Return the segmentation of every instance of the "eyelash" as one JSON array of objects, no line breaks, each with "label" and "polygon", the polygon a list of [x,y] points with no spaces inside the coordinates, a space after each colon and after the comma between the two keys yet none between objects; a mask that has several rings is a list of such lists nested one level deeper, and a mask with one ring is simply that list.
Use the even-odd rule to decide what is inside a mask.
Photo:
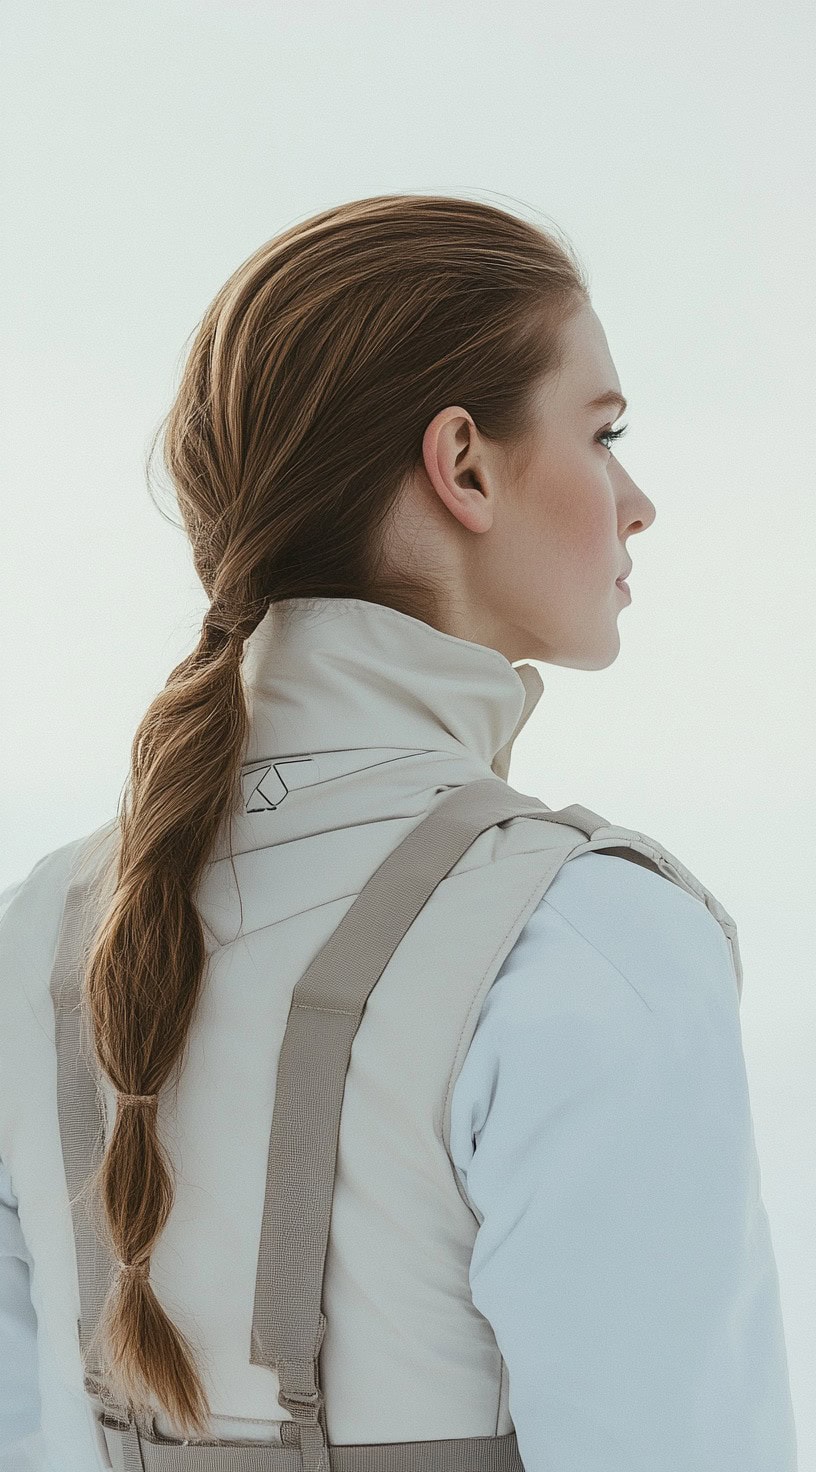
[{"label": "eyelash", "polygon": [[[597,442],[602,442],[606,438],[616,440],[624,434],[628,428],[628,423],[616,429],[612,429],[602,432],[597,438]],[[607,446],[611,451],[611,447]]]}]

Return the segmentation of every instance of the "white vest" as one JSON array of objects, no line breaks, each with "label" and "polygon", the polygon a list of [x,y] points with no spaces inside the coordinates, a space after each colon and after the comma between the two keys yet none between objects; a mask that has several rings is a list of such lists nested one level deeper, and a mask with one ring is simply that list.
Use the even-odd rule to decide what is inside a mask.
[{"label": "white vest", "polygon": [[[544,802],[506,786],[512,746],[544,690],[537,670],[375,603],[331,598],[276,603],[247,642],[243,666],[251,719],[242,777],[244,808],[218,843],[196,896],[208,941],[207,971],[177,1085],[159,1100],[158,1129],[176,1172],[173,1212],[151,1258],[150,1283],[196,1351],[213,1413],[212,1436],[232,1445],[276,1447],[275,1469],[327,1466],[280,1427],[290,1420],[274,1365],[260,1362],[252,1309],[265,1258],[259,1258],[279,1058],[296,988],[383,862],[446,797],[485,780],[510,812],[483,827],[430,889],[366,999],[344,1078],[322,1295],[319,1377],[324,1431],[331,1447],[476,1438],[513,1440],[506,1369],[489,1324],[472,1304],[467,1272],[479,1219],[449,1155],[450,1102],[488,991],[522,929],[563,863],[589,848],[610,851],[650,866],[706,904],[726,933],[739,995],[742,975],[735,923],[711,893],[659,842],[573,804],[552,821]],[[72,1072],[58,1059],[60,946],[66,947],[66,896],[80,897],[116,841],[114,821],[45,857],[26,880],[7,913],[0,963],[0,1156],[10,1169],[31,1261],[40,1350],[64,1388],[64,1400],[43,1406],[43,1432],[70,1467],[242,1469],[261,1465],[241,1458],[201,1461],[198,1447],[172,1447],[181,1460],[151,1460],[130,1435],[125,1448],[102,1427],[109,1406],[85,1378],[76,1213],[67,1174],[65,1133],[72,1107]],[[455,1458],[378,1460],[376,1445],[367,1461],[331,1459],[340,1469],[454,1468]],[[106,1137],[113,1122],[116,1092],[101,1078],[99,1102]],[[160,1409],[152,1424],[156,1445],[171,1432]],[[520,1464],[485,1455],[480,1465],[505,1468]],[[111,1261],[100,1247],[97,1288]]]}]

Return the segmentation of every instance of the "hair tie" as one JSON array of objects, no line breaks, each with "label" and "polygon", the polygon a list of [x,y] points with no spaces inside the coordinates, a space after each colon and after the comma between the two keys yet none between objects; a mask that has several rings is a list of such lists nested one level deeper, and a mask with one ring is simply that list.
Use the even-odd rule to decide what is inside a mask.
[{"label": "hair tie", "polygon": [[[216,599],[210,605],[202,621],[201,637],[208,640],[212,636],[216,636],[224,643],[240,648],[244,645],[249,635],[245,627],[251,618],[255,617],[256,603],[244,611],[238,626]],[[268,613],[273,600],[268,598],[260,600],[260,620]]]},{"label": "hair tie", "polygon": [[127,1263],[121,1260],[117,1260],[117,1265],[121,1272],[128,1272],[147,1277],[149,1273],[149,1263]]},{"label": "hair tie", "polygon": [[118,1099],[119,1103],[127,1104],[149,1102],[155,1101],[159,1098],[157,1093],[141,1095],[137,1094],[118,1093]]},{"label": "hair tie", "polygon": [[202,636],[207,637],[216,636],[226,643],[232,643],[237,641],[239,637],[234,629],[224,628],[225,616],[217,602],[212,602],[202,621]]}]

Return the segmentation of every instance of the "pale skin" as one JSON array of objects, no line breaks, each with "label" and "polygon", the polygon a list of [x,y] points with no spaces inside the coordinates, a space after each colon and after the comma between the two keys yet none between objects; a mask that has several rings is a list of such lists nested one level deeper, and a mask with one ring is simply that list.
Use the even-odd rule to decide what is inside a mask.
[{"label": "pale skin", "polygon": [[609,389],[623,395],[602,325],[591,304],[582,305],[566,325],[567,353],[563,372],[546,380],[537,401],[537,425],[529,467],[521,478],[511,476],[502,449],[482,436],[470,414],[460,406],[444,407],[429,424],[423,436],[423,469],[414,476],[394,508],[392,527],[399,549],[397,566],[410,574],[413,563],[447,585],[436,624],[443,632],[497,649],[512,663],[528,658],[579,669],[604,669],[616,659],[620,646],[616,616],[629,601],[615,583],[637,559],[627,547],[628,538],[652,525],[656,508],[623,468],[603,436],[621,416],[620,406],[588,407],[590,400]]}]

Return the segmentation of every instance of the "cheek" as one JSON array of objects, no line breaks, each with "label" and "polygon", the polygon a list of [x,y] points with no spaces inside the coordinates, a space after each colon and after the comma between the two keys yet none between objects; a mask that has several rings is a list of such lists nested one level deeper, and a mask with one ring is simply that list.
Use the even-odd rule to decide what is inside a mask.
[{"label": "cheek", "polygon": [[573,573],[590,573],[593,569],[605,572],[614,541],[615,515],[612,490],[600,459],[597,464],[584,462],[564,468],[566,472],[554,488],[554,492],[543,506],[544,532],[558,548],[560,562]]},{"label": "cheek", "polygon": [[617,544],[615,499],[607,472],[608,456],[598,446],[554,458],[553,453],[541,457],[531,468],[513,503],[513,512],[507,526],[504,551],[515,578],[558,607],[569,608],[585,598],[594,599],[615,579],[622,558]]},{"label": "cheek", "polygon": [[610,560],[610,550],[613,544],[614,527],[609,515],[609,506],[607,500],[596,500],[594,505],[588,508],[576,528],[576,545],[579,549],[587,572],[594,571],[605,576]]}]

